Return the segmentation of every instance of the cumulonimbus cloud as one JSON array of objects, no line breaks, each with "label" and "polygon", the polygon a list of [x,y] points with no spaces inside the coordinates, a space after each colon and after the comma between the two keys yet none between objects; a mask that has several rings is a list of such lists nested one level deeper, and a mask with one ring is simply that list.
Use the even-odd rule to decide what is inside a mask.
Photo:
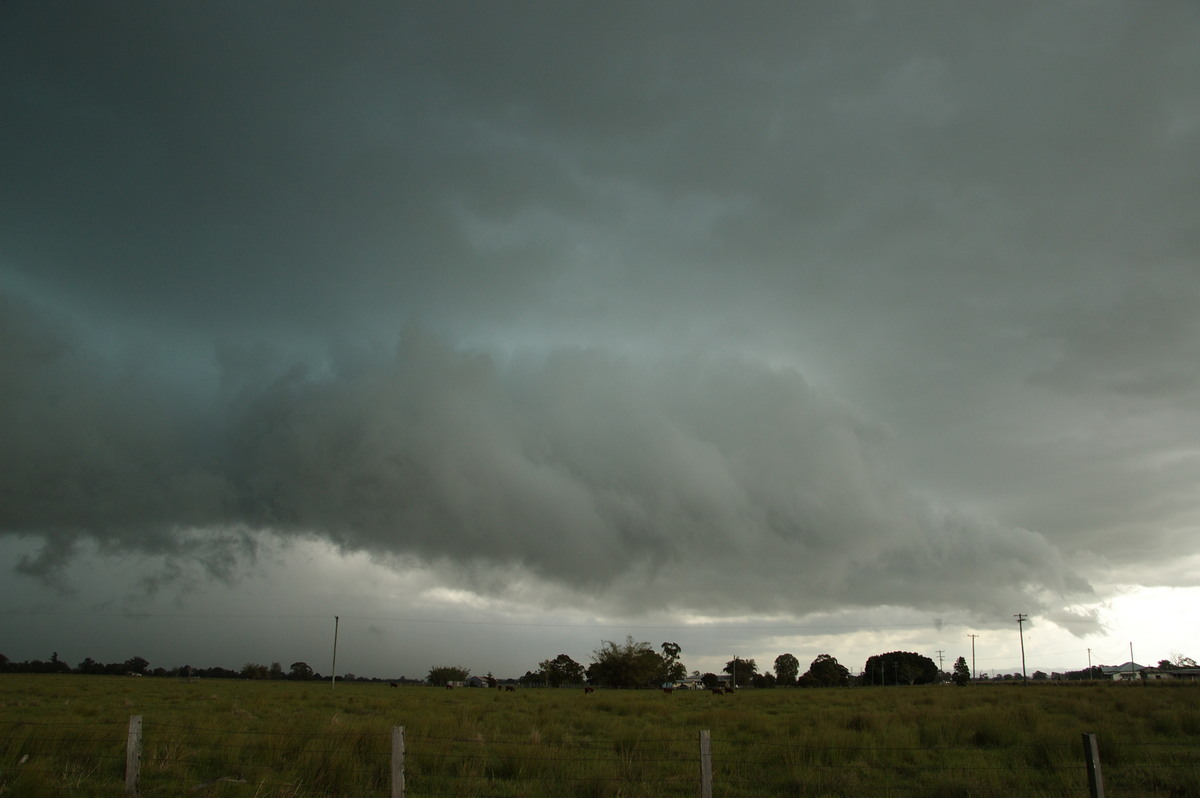
[{"label": "cumulonimbus cloud", "polygon": [[[323,367],[223,375],[187,392],[129,358],[114,364],[21,305],[4,328],[3,450],[0,454],[0,533],[44,536],[48,545],[26,571],[48,574],[57,559],[71,556],[73,538],[94,538],[106,545],[180,556],[195,555],[195,530],[258,529],[282,535],[321,535],[348,549],[512,569],[628,610],[636,606],[809,611],[847,604],[944,605],[948,589],[962,606],[982,611],[1018,594],[1081,594],[1088,589],[1044,536],[941,509],[915,497],[887,460],[887,435],[811,387],[799,373],[740,358],[697,354],[649,359],[583,347],[502,358],[411,329],[390,351],[332,360]],[[221,361],[228,373],[239,359],[228,349]]]}]

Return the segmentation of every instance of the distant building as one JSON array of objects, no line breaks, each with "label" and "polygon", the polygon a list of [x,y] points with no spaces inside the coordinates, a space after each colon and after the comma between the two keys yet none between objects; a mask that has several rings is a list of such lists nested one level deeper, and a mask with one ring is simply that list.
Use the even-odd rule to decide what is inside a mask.
[{"label": "distant building", "polygon": [[1140,678],[1140,673],[1147,668],[1134,662],[1127,662],[1119,666],[1099,666],[1100,670],[1104,677],[1109,678],[1115,681],[1125,681],[1136,680]]},{"label": "distant building", "polygon": [[1144,666],[1140,665],[1135,662],[1127,662],[1119,666],[1100,666],[1099,669],[1105,678],[1110,678],[1115,681],[1163,681],[1179,679],[1195,680],[1200,679],[1200,667],[1194,668],[1163,668]]}]

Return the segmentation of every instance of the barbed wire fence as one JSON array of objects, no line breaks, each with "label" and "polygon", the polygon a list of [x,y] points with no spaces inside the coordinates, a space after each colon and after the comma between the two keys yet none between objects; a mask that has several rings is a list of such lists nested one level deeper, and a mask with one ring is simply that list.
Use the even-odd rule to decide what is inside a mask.
[{"label": "barbed wire fence", "polygon": [[1100,749],[1094,735],[1055,745],[930,747],[820,747],[779,740],[737,740],[703,731],[671,737],[602,739],[529,736],[518,740],[483,735],[447,737],[412,732],[398,725],[387,729],[356,728],[327,733],[261,731],[143,723],[140,715],[127,722],[46,723],[0,721],[0,795],[372,795],[396,798],[470,798],[476,796],[692,796],[730,798],[770,795],[1009,795],[1016,786],[1037,783],[1040,794],[1060,796],[1104,796],[1106,780],[1117,794],[1187,795],[1200,777],[1200,749],[1195,742],[1104,745],[1104,773],[1099,769]]}]

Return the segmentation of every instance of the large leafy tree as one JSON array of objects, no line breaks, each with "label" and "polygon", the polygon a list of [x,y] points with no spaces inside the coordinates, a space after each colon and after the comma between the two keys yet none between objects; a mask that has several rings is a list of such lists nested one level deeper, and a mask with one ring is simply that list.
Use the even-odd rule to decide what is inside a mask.
[{"label": "large leafy tree", "polygon": [[682,649],[677,643],[664,641],[661,645],[663,664],[663,670],[660,676],[660,682],[665,684],[678,681],[686,677],[687,673],[686,667],[678,660]]},{"label": "large leafy tree", "polygon": [[791,685],[795,684],[799,673],[799,662],[797,658],[789,652],[778,656],[774,662],[774,667],[777,683],[781,685]]},{"label": "large leafy tree", "polygon": [[850,681],[850,674],[847,668],[839,663],[836,658],[828,654],[820,654],[812,662],[809,669],[799,680],[801,685],[816,687],[832,687],[847,686]]},{"label": "large leafy tree", "polygon": [[257,663],[246,662],[239,671],[242,678],[259,680],[268,678],[269,670],[267,666]]},{"label": "large leafy tree", "polygon": [[735,685],[744,685],[752,683],[758,672],[758,667],[754,658],[746,659],[736,658],[726,663],[723,672],[733,676]]},{"label": "large leafy tree", "polygon": [[896,651],[872,656],[867,660],[864,670],[863,679],[867,684],[900,685],[932,684],[937,682],[939,677],[939,669],[932,659],[917,653]]},{"label": "large leafy tree", "polygon": [[287,678],[300,681],[313,679],[315,675],[313,669],[305,662],[299,661],[291,664]]},{"label": "large leafy tree", "polygon": [[564,684],[581,684],[585,677],[585,668],[566,654],[561,654],[553,659],[548,659],[539,663],[539,670],[537,675],[541,677],[539,681],[552,687],[558,687]]},{"label": "large leafy tree", "polygon": [[77,671],[82,674],[100,674],[104,673],[104,665],[95,661],[90,657],[86,657],[77,667]]},{"label": "large leafy tree", "polygon": [[587,679],[591,683],[605,686],[630,688],[655,686],[661,682],[667,661],[647,642],[634,642],[632,635],[627,635],[624,645],[602,640],[602,647],[593,652],[593,661],[586,670]]},{"label": "large leafy tree", "polygon": [[440,686],[452,681],[464,681],[469,677],[470,673],[469,669],[461,666],[435,666],[430,669],[427,679],[428,683],[436,686]]},{"label": "large leafy tree", "polygon": [[960,656],[954,663],[952,679],[955,684],[959,686],[965,686],[970,682],[971,676],[970,669],[964,657]]}]

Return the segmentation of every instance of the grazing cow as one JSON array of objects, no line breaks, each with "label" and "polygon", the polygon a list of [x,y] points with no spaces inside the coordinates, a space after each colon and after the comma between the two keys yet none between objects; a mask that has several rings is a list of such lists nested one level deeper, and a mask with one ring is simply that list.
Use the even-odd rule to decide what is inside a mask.
[{"label": "grazing cow", "polygon": [[398,687],[398,684],[395,682],[390,682],[389,685],[390,687],[394,688]]},{"label": "grazing cow", "polygon": [[724,689],[724,693],[727,694],[734,694],[735,690],[734,688],[730,687],[725,687]]},{"label": "grazing cow", "polygon": [[446,686],[445,686],[447,690],[449,690],[453,689],[453,684],[447,681]]},{"label": "grazing cow", "polygon": [[712,688],[710,692],[714,695],[723,695],[724,691],[720,688]]},{"label": "grazing cow", "polygon": [[504,688],[505,693],[506,692],[515,692],[516,690],[515,686],[510,685],[506,685]]},{"label": "grazing cow", "polygon": [[673,693],[673,688],[669,687],[666,687],[662,688],[664,694],[668,694],[669,695]]},{"label": "grazing cow", "polygon": [[583,689],[584,694],[593,694],[595,691],[595,687],[585,686]]}]

